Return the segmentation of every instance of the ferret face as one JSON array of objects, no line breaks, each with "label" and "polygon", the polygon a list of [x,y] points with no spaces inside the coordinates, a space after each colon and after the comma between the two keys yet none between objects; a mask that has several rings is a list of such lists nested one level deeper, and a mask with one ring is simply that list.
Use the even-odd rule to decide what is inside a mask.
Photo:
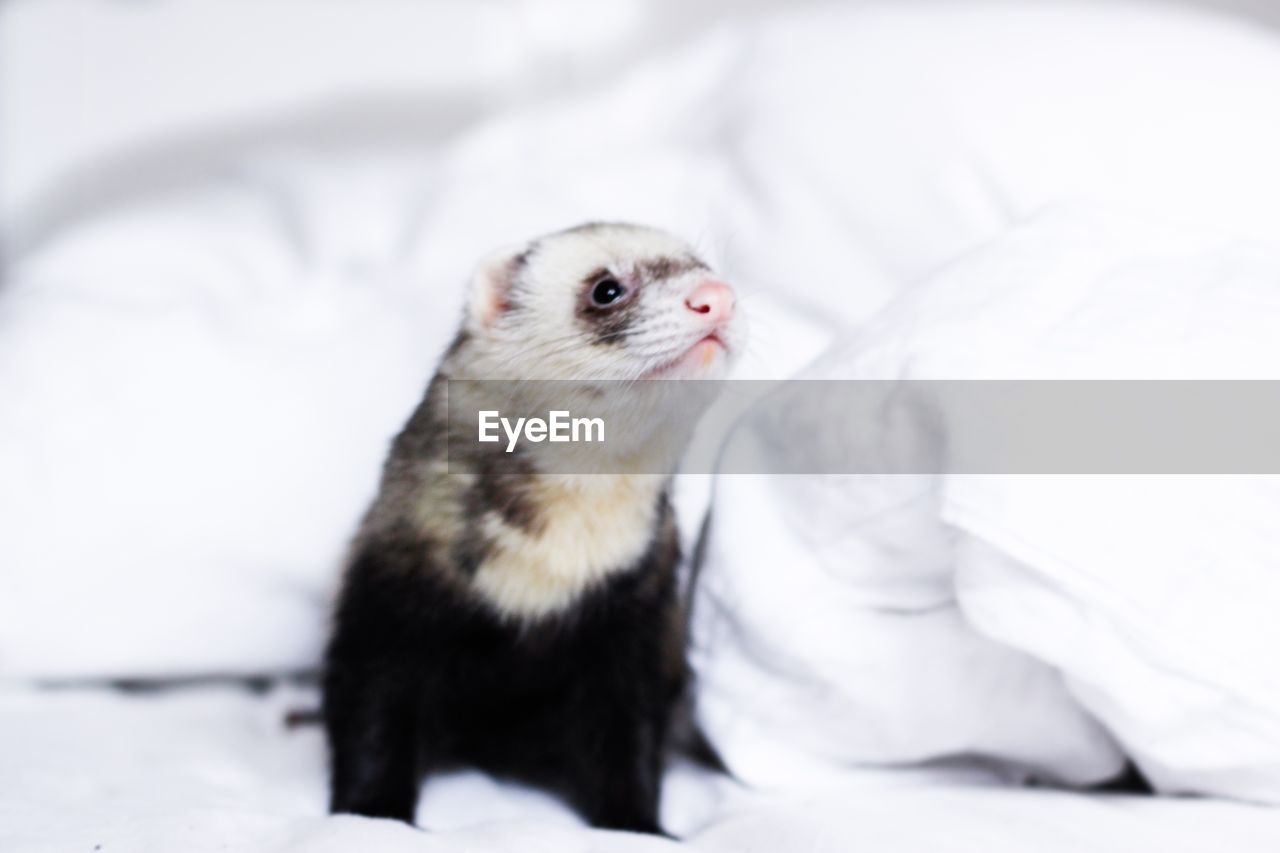
[{"label": "ferret face", "polygon": [[524,246],[498,252],[482,263],[474,278],[468,314],[469,366],[484,378],[609,379],[720,378],[739,345],[740,323],[736,320],[735,295],[684,242],[656,229],[617,224],[590,224],[543,237]]}]

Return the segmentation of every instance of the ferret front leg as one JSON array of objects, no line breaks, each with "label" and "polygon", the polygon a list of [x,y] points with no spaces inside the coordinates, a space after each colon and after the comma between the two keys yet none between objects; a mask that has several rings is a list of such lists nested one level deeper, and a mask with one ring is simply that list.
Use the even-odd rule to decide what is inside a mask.
[{"label": "ferret front leg", "polygon": [[332,664],[325,681],[325,715],[331,753],[331,812],[390,818],[413,823],[420,785],[416,702],[406,673],[375,665]]},{"label": "ferret front leg", "polygon": [[663,834],[658,817],[662,759],[662,748],[656,726],[647,721],[625,718],[606,721],[596,720],[584,722],[584,727],[601,726],[592,748],[579,755],[571,798],[588,822],[597,827],[653,834]]}]

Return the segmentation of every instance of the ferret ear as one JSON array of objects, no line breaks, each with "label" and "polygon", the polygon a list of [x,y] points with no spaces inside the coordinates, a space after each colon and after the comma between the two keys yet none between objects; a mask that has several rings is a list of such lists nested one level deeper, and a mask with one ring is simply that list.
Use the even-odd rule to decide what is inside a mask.
[{"label": "ferret ear", "polygon": [[489,253],[480,261],[471,279],[468,307],[468,323],[477,330],[487,328],[509,307],[511,291],[528,247],[524,244],[507,246]]}]

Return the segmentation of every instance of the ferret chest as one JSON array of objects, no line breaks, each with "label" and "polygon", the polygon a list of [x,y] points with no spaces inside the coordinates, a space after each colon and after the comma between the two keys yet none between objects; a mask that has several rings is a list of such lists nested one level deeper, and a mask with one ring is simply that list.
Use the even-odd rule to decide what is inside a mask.
[{"label": "ferret chest", "polygon": [[525,499],[533,509],[532,517],[518,524],[498,510],[486,511],[478,522],[487,547],[471,580],[473,590],[504,615],[525,618],[545,616],[570,607],[582,594],[612,574],[630,569],[644,556],[654,535],[659,496],[663,485],[660,477],[586,475],[578,476],[538,477],[528,482]]}]

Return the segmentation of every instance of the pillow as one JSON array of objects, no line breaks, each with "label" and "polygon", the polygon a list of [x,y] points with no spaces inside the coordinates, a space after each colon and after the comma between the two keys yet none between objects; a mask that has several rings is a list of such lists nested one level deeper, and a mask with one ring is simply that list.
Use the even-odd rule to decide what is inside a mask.
[{"label": "pillow", "polygon": [[[697,674],[699,719],[736,777],[760,787],[809,787],[835,780],[851,766],[914,763],[966,756],[1001,762],[1016,774],[1069,783],[1090,783],[1116,775],[1123,761],[1111,738],[1077,706],[1052,668],[973,629],[955,601],[951,534],[938,521],[937,485],[921,477],[761,476],[740,474],[721,477],[716,485],[713,527],[693,606],[692,660]],[[801,374],[802,379],[831,378],[834,374],[816,367]]]},{"label": "pillow", "polygon": [[[769,781],[778,767],[920,760],[961,752],[990,756],[1066,782],[1095,782],[1119,770],[1121,746],[1162,792],[1227,795],[1280,803],[1280,692],[1272,651],[1280,645],[1280,543],[1273,520],[1280,515],[1280,477],[929,476],[871,476],[722,477],[705,584],[695,605],[702,717],[730,765],[752,780]],[[1231,237],[1132,218],[1090,206],[1049,211],[907,292],[874,322],[801,373],[805,379],[1055,379],[1280,378],[1280,353],[1270,321],[1280,312],[1280,252]]]},{"label": "pillow", "polygon": [[253,5],[190,0],[137,6],[114,3],[6,3],[0,11],[0,102],[6,105],[0,128],[0,228],[10,248],[38,234],[73,207],[215,165],[217,152],[240,140],[301,136],[314,146],[371,140],[417,147],[455,133],[460,119],[535,92],[570,92],[584,83],[615,75],[636,52],[662,36],[674,39],[699,28],[698,16],[682,16],[661,28],[661,9],[573,0],[528,5],[515,0],[479,4],[448,0],[424,4],[370,0],[357,5],[290,0]]},{"label": "pillow", "polygon": [[[1280,684],[1273,651],[1280,647],[1280,532],[1280,476],[953,477],[944,484],[940,517],[959,532],[955,561],[958,600],[970,621],[986,635],[1032,654],[1063,672],[1073,695],[1113,733],[1157,789],[1166,793],[1213,794],[1280,805]],[[1280,252],[1223,237],[1111,220],[1092,225],[1045,222],[1003,242],[998,256],[984,251],[938,281],[934,296],[988,288],[1011,263],[1019,269],[1018,291],[985,308],[981,322],[957,312],[919,329],[915,342],[937,341],[915,368],[932,373],[958,363],[971,373],[1038,377],[1280,379],[1280,352],[1270,320],[1280,311]],[[992,337],[978,353],[960,344],[961,327],[975,334],[1018,326],[1019,332]],[[1046,250],[1046,234],[1066,238]]]},{"label": "pillow", "polygon": [[[354,524],[372,495],[387,440],[414,404],[461,308],[457,294],[423,289],[413,270],[394,263],[394,210],[360,203],[359,175],[333,168],[324,180],[263,169],[122,209],[72,230],[17,264],[0,300],[0,567],[0,673],[48,678],[215,674],[297,669],[316,659],[324,628],[327,590]],[[322,210],[325,191],[356,224],[325,233],[318,215],[308,221],[304,186]],[[422,177],[406,166],[398,176],[410,185]]]},{"label": "pillow", "polygon": [[1275,31],[1219,14],[1168,3],[968,2],[833,5],[765,18],[742,31],[739,73],[726,97],[741,112],[726,143],[757,203],[725,208],[725,223],[741,234],[769,233],[769,241],[744,241],[736,248],[742,265],[770,281],[788,282],[795,302],[853,324],[867,318],[862,306],[883,300],[1048,205],[1076,199],[1216,228],[1275,242],[1280,214],[1279,124],[1272,106],[1280,89],[1280,40]]}]

